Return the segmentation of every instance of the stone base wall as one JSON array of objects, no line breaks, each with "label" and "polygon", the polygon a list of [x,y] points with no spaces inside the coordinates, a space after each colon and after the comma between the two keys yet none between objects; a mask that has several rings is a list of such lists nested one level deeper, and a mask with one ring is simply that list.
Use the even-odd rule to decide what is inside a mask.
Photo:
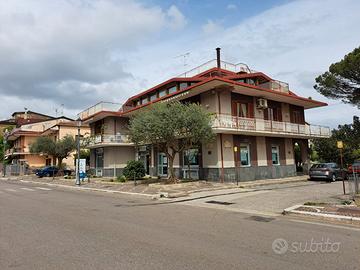
[{"label": "stone base wall", "polygon": [[[227,182],[244,181],[248,181],[266,179],[273,179],[287,177],[296,176],[296,169],[295,165],[280,165],[278,166],[260,166],[248,167],[228,168],[224,168],[224,181]],[[200,179],[212,181],[219,181],[221,174],[221,168],[203,168],[201,170]]]}]

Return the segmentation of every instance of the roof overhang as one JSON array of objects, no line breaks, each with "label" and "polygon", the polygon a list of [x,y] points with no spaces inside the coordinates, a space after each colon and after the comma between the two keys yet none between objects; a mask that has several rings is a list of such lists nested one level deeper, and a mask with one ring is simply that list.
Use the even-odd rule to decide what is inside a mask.
[{"label": "roof overhang", "polygon": [[[164,97],[165,98],[155,102],[166,102],[185,99],[202,93],[214,89],[228,89],[233,92],[238,93],[245,95],[253,96],[267,99],[299,106],[304,107],[304,109],[309,109],[318,107],[327,106],[326,103],[310,99],[297,96],[291,93],[286,93],[278,91],[263,88],[242,83],[219,77],[212,77],[187,88],[181,91],[177,92],[170,96]],[[123,112],[121,115],[128,116],[153,103],[148,103],[139,108],[135,108],[128,111]]]}]

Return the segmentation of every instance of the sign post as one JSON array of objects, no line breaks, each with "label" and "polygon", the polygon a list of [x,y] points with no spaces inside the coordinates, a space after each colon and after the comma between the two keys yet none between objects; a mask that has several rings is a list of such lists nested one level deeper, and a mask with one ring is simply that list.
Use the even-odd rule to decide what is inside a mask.
[{"label": "sign post", "polygon": [[79,159],[79,162],[77,159],[76,162],[76,166],[77,164],[79,164],[79,168],[78,170],[77,166],[76,167],[76,171],[78,171],[80,180],[82,181],[87,177],[86,172],[86,159]]},{"label": "sign post", "polygon": [[337,141],[337,148],[339,149],[340,153],[340,163],[341,173],[343,185],[343,191],[344,195],[346,194],[345,187],[344,179],[343,164],[343,150],[344,144],[343,146],[343,141]]}]

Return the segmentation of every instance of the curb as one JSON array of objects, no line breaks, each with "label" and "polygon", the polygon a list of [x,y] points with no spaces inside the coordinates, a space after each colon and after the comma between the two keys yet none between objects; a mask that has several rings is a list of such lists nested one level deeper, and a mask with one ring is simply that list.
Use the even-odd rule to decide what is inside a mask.
[{"label": "curb", "polygon": [[154,199],[158,199],[162,195],[158,194],[153,194],[139,193],[122,191],[110,190],[95,188],[83,187],[71,186],[59,184],[55,184],[49,183],[40,182],[25,180],[19,180],[20,182],[27,183],[37,184],[50,186],[57,187],[66,188],[76,190],[81,190],[103,192],[108,193],[117,194],[136,195],[148,197]]},{"label": "curb", "polygon": [[[311,212],[296,210],[298,207],[304,207],[304,205],[297,205],[290,207],[283,210],[283,213],[284,215],[289,214],[295,214],[299,215],[310,216],[321,217],[327,219],[333,219],[345,221],[351,221],[360,222],[360,218],[358,217],[354,217],[341,215],[329,214],[319,213]],[[324,208],[322,207],[317,207],[307,206],[305,207],[314,208]]]}]

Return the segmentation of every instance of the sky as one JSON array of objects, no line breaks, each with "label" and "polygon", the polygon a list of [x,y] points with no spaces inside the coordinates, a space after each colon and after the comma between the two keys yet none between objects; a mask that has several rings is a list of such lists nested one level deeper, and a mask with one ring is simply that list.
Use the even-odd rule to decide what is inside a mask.
[{"label": "sky", "polygon": [[314,90],[315,78],[327,70],[330,64],[338,61],[355,48],[360,46],[360,0],[336,0],[240,0],[236,1],[184,0],[52,0],[1,0],[0,5],[0,119],[6,119],[15,111],[30,110],[53,115],[63,113],[67,116],[76,118],[76,114],[100,101],[123,102],[129,97],[214,58],[216,47],[222,47],[222,60],[237,63],[246,63],[252,69],[263,72],[273,78],[290,83],[291,90],[299,95],[327,102],[329,107],[306,110],[306,118],[309,123],[335,127],[339,124],[351,123],[353,115],[360,115],[356,107],[323,97]]}]

